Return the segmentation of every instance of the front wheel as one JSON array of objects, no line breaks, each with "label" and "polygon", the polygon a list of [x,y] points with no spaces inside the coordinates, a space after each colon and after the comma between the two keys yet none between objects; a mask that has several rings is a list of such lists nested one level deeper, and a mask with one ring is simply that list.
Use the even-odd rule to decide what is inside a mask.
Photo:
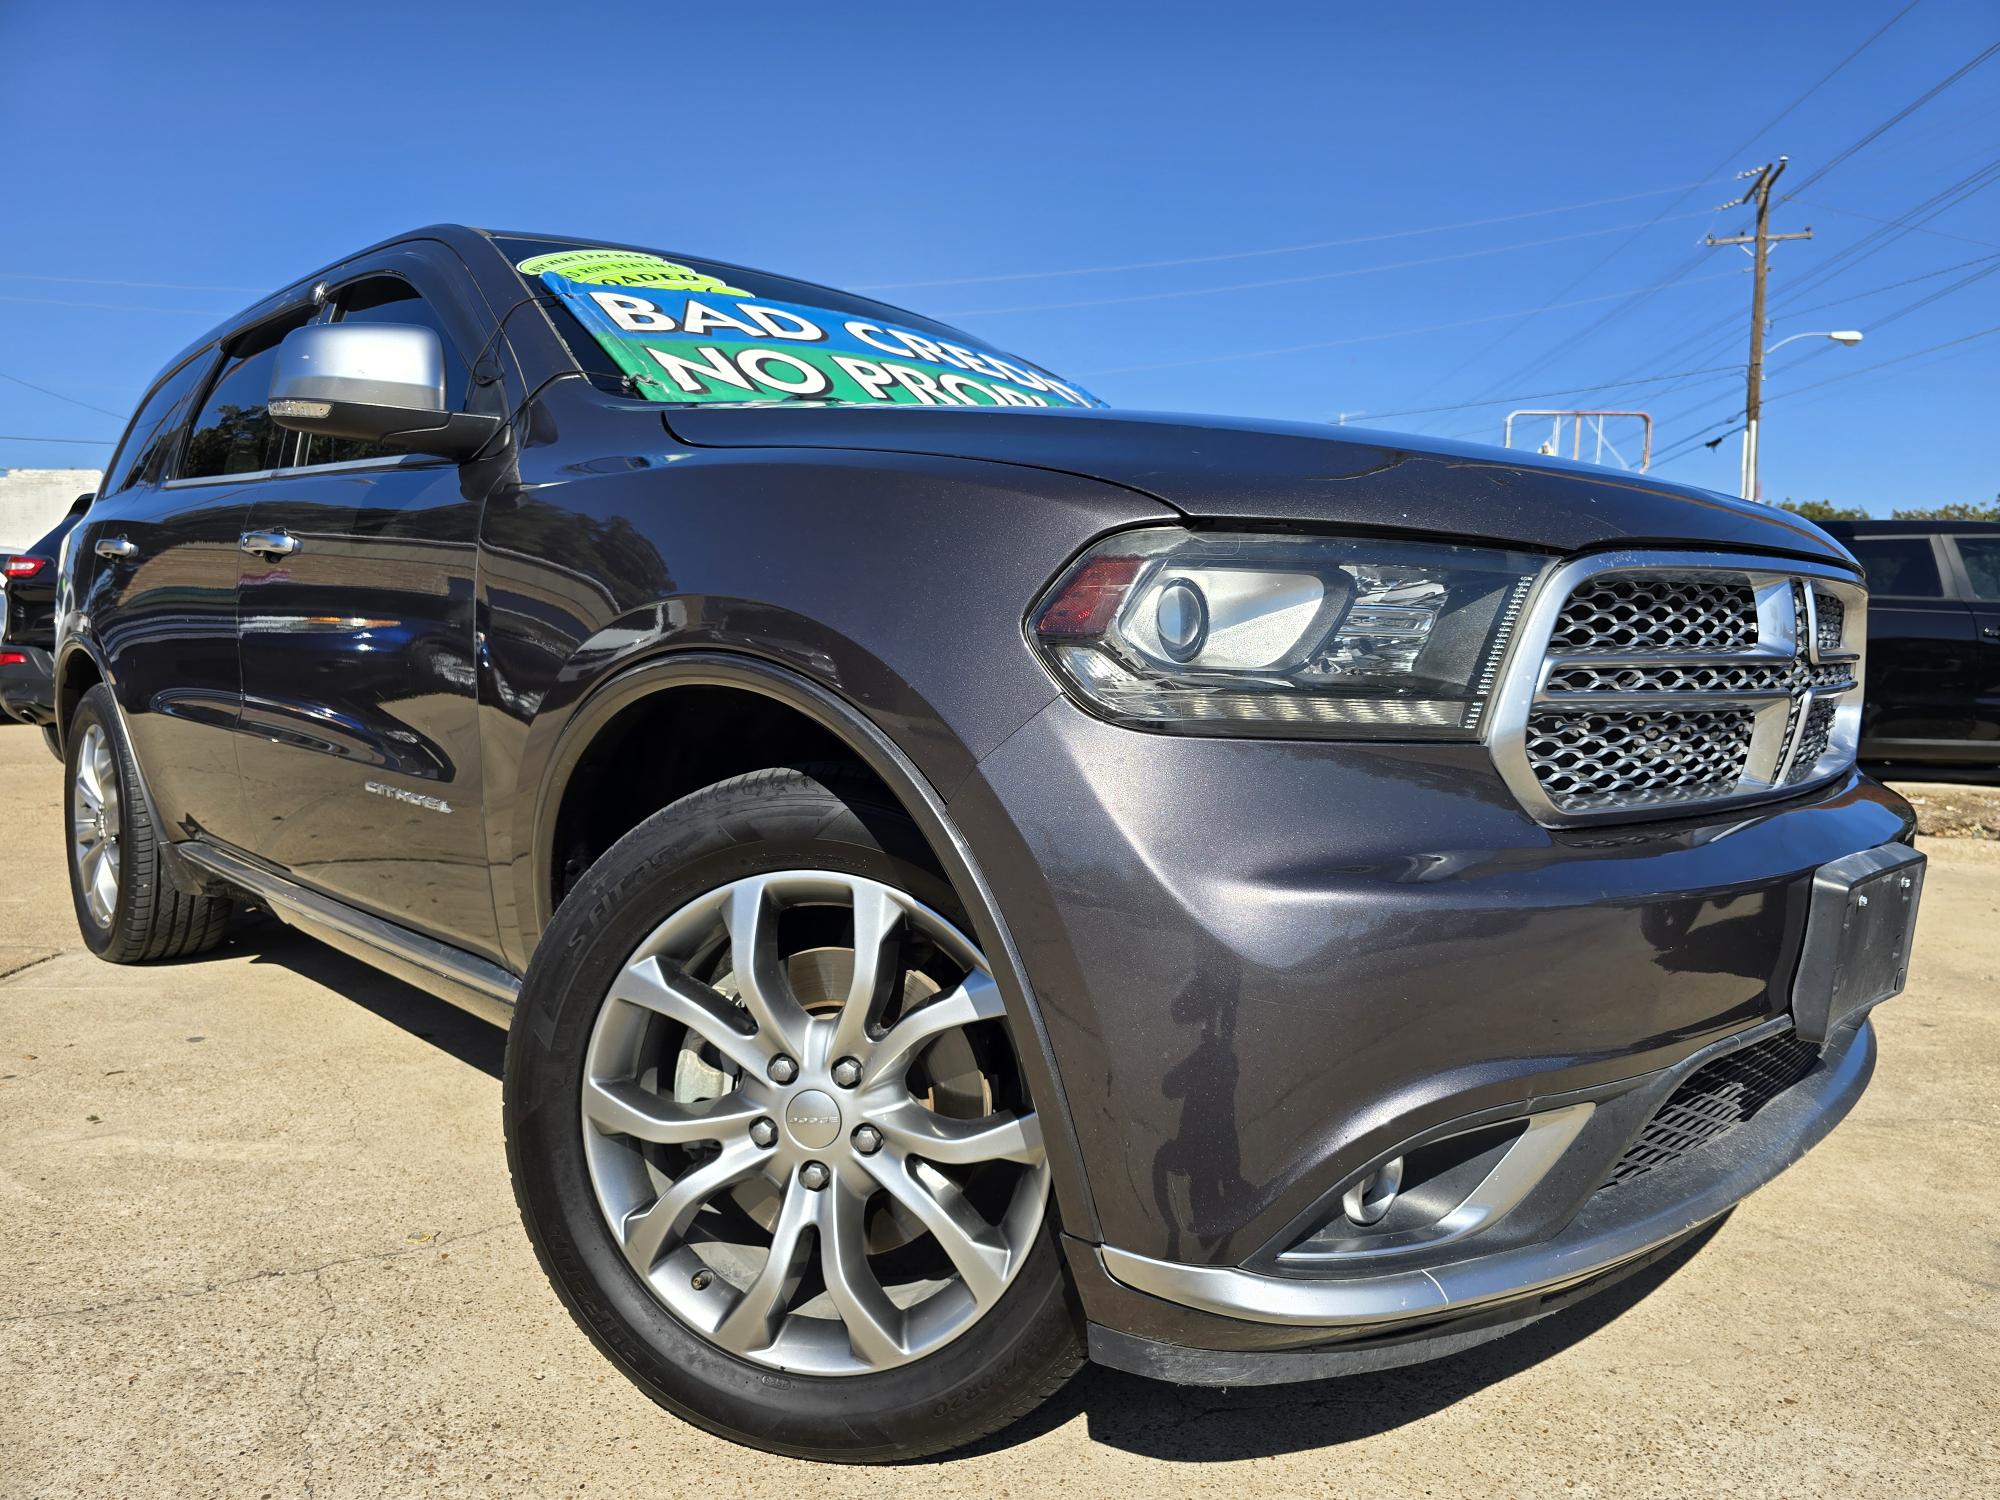
[{"label": "front wheel", "polygon": [[531,967],[510,1036],[505,1091],[510,1165],[524,1218],[547,1272],[580,1324],[654,1399],[714,1432],[774,1451],[839,1462],[913,1457],[957,1446],[1012,1421],[1052,1393],[1081,1363],[1077,1328],[1048,1218],[1049,1178],[1039,1127],[989,969],[913,825],[871,782],[838,772],[756,772],[699,792],[649,818],[608,852],[566,898]]}]

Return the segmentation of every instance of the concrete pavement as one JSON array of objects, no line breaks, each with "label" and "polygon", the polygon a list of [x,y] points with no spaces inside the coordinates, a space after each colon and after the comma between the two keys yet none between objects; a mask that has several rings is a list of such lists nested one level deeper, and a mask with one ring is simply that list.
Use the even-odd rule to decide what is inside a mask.
[{"label": "concrete pavement", "polygon": [[1881,1012],[1882,1059],[1874,1085],[1850,1121],[1691,1253],[1517,1337],[1452,1360],[1369,1378],[1239,1392],[1185,1391],[1093,1369],[1039,1415],[970,1456],[876,1472],[812,1466],[739,1449],[684,1425],[643,1399],[574,1328],[542,1277],[517,1220],[501,1151],[497,1031],[281,927],[250,924],[218,955],[182,965],[114,969],[80,949],[62,870],[59,772],[32,729],[0,728],[0,1496],[746,1495],[881,1496],[1184,1495],[1977,1496],[2000,1490],[2000,844],[1936,840],[1911,991]]}]

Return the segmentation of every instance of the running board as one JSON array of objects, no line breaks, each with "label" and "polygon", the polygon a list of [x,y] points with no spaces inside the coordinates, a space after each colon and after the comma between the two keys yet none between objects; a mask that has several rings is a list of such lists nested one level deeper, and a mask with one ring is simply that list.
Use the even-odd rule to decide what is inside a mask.
[{"label": "running board", "polygon": [[173,855],[204,879],[238,890],[265,904],[281,920],[346,953],[505,1028],[510,1025],[521,983],[514,974],[484,959],[372,915],[329,896],[311,890],[240,857],[203,842],[192,840],[173,845]]}]

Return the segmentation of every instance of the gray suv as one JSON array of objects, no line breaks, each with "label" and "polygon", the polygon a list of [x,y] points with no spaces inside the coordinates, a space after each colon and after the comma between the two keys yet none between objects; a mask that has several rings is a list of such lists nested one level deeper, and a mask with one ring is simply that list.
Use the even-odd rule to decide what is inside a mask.
[{"label": "gray suv", "polygon": [[201,338],[161,372],[62,555],[54,671],[76,915],[90,948],[114,963],[182,957],[223,942],[246,901],[508,1027],[506,1143],[524,1221],[557,1294],[604,1353],[661,1405],[735,1440],[825,1460],[881,1460],[941,1451],[1008,1424],[1090,1359],[1173,1381],[1243,1385],[1384,1368],[1501,1336],[1666,1254],[1807,1150],[1855,1103],[1875,1060],[1869,1008],[1901,987],[1923,868],[1905,803],[1855,771],[1867,601],[1853,558],[1814,526],[1755,505],[1587,467],[1347,429],[1111,411],[1070,379],[917,314],[756,270],[628,247],[442,225],[383,242],[298,279]]}]

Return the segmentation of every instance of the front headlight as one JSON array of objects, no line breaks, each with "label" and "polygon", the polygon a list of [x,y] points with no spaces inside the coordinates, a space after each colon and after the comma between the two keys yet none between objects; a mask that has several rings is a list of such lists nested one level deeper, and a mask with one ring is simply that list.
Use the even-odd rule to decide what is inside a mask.
[{"label": "front headlight", "polygon": [[1061,679],[1099,713],[1123,723],[1167,732],[1389,739],[1477,739],[1522,605],[1548,558],[1459,545],[1153,528],[1112,536],[1081,556],[1030,616],[1032,635]]}]

